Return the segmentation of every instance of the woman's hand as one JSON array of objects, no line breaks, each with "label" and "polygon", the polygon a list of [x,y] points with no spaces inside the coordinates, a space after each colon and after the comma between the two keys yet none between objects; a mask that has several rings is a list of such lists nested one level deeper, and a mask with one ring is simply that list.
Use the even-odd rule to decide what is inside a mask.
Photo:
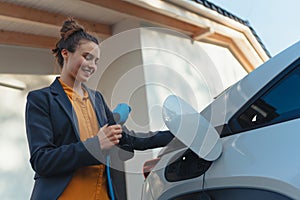
[{"label": "woman's hand", "polygon": [[122,136],[122,129],[121,125],[114,125],[108,126],[108,123],[101,128],[97,134],[97,135],[99,139],[101,149],[108,149],[115,145],[119,144],[120,140],[120,139]]}]

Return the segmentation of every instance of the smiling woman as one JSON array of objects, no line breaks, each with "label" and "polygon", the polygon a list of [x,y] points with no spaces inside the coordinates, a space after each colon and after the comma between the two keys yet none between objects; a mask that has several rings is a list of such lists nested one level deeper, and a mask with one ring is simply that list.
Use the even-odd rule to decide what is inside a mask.
[{"label": "smiling woman", "polygon": [[100,199],[104,200],[113,199],[126,199],[126,187],[123,172],[124,160],[118,154],[121,147],[121,154],[130,149],[143,150],[165,146],[173,139],[173,135],[168,131],[147,132],[148,137],[139,137],[145,133],[136,133],[116,123],[112,113],[104,100],[101,93],[89,88],[85,84],[96,71],[100,52],[97,39],[89,34],[72,19],[65,21],[61,29],[61,38],[53,51],[62,70],[61,75],[48,87],[32,91],[27,95],[26,114],[25,120],[27,136],[30,152],[30,162],[35,174],[35,183],[31,198],[33,200],[37,199],[50,200],[54,199],[65,200]]},{"label": "smiling woman", "polygon": [[78,24],[72,19],[65,21],[65,22],[61,29],[61,39],[56,43],[56,48],[52,50],[59,64],[62,69],[60,80],[68,85],[68,86],[73,87],[74,91],[83,96],[82,82],[87,82],[89,78],[97,69],[97,63],[99,59],[100,50],[99,49],[99,44],[97,39],[86,32],[82,26]]}]

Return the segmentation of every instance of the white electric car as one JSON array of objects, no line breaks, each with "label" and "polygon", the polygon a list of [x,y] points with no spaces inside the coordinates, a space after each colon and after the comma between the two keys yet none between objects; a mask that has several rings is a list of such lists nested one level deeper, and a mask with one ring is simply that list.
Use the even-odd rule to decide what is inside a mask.
[{"label": "white electric car", "polygon": [[143,187],[142,200],[178,200],[189,199],[237,200],[283,200],[300,199],[300,159],[298,155],[300,151],[300,41],[284,51],[269,60],[218,96],[213,102],[200,113],[196,113],[182,100],[173,96],[166,100],[164,107],[164,119],[167,126],[177,138],[161,151],[158,157],[145,163],[144,168],[144,173],[146,177]]}]

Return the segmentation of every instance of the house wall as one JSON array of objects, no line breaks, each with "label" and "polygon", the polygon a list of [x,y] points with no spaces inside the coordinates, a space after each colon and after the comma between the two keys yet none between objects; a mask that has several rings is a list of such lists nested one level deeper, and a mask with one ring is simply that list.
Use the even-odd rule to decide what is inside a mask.
[{"label": "house wall", "polygon": [[[135,28],[132,26],[140,24],[126,20],[119,25],[115,35],[102,42],[101,47],[101,59],[99,69],[90,82],[90,86],[96,88],[102,92],[108,104],[112,109],[119,103],[123,102],[127,103],[133,108],[126,125],[129,129],[146,132],[166,129],[162,119],[162,106],[164,101],[168,95],[173,94],[180,96],[193,105],[196,109],[200,111],[213,100],[213,98],[229,86],[247,74],[243,67],[230,52],[227,48],[201,42],[193,41],[186,36],[177,32],[166,29],[149,27]],[[125,162],[125,165],[128,199],[140,199],[143,181],[142,169],[143,163],[156,155],[160,149],[154,149],[156,150],[136,151],[135,158]],[[131,30],[122,30],[122,28],[127,28],[125,24],[130,24]]]},{"label": "house wall", "polygon": [[11,74],[37,74],[44,75],[55,74],[59,72],[59,69],[56,64],[54,58],[51,54],[51,50],[47,49],[37,48],[24,47],[18,46],[0,45],[0,56],[1,60],[0,67],[0,73]]},{"label": "house wall", "polygon": [[[168,95],[173,94],[177,95],[184,99],[192,105],[199,111],[206,107],[213,99],[217,95],[232,84],[246,75],[247,73],[241,65],[227,48],[201,42],[194,41],[182,34],[170,30],[157,28],[146,28],[141,31],[141,45],[143,60],[143,64],[145,75],[145,85],[146,85],[149,121],[150,130],[162,130],[166,129],[162,119],[162,106],[164,101]],[[128,184],[129,194],[136,194],[137,188],[141,187],[141,185]],[[139,171],[134,175],[141,174],[142,165],[138,168],[139,163],[145,161],[141,160],[132,160]],[[143,176],[141,175],[139,184],[143,182]],[[129,199],[139,199],[137,195]],[[155,156],[155,150],[152,155]],[[135,184],[138,182],[135,179]]]}]

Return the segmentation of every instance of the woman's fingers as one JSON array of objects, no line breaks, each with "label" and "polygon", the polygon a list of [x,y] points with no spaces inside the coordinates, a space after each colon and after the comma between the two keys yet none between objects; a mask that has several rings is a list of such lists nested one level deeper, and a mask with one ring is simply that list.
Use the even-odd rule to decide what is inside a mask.
[{"label": "woman's fingers", "polygon": [[119,125],[114,125],[108,126],[107,124],[101,128],[98,133],[98,136],[100,143],[102,149],[107,149],[119,143],[120,139],[122,136],[122,127]]}]

